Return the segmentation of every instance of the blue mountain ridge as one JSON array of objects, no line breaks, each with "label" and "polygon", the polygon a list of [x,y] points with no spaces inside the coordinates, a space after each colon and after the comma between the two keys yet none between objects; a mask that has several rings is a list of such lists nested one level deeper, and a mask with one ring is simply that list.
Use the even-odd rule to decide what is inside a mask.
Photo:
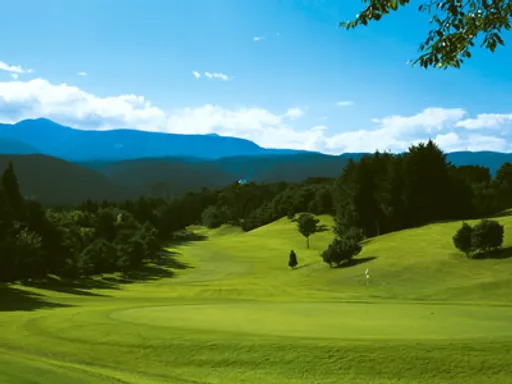
[{"label": "blue mountain ridge", "polygon": [[41,118],[21,121],[15,124],[0,124],[0,138],[19,142],[38,149],[39,153],[48,155],[71,161],[83,161],[106,160],[112,161],[153,157],[198,157],[206,159],[214,159],[233,156],[249,155],[283,154],[300,153],[304,151],[273,149],[262,148],[251,141],[239,138],[214,135],[193,135],[150,132],[131,129],[95,130],[80,130],[61,125],[47,119]]},{"label": "blue mountain ridge", "polygon": [[[214,161],[226,158],[232,158],[230,167],[237,167],[235,163],[242,164],[250,158],[268,158],[271,164],[273,158],[277,156],[280,162],[285,158],[297,167],[311,166],[322,159],[333,159],[337,157],[352,158],[357,159],[365,153],[346,153],[336,156],[301,150],[264,148],[249,140],[212,134],[178,134],[151,132],[132,129],[92,130],[82,130],[65,126],[44,118],[19,121],[15,124],[0,124],[0,154],[30,154],[39,153],[73,162],[103,162],[108,163],[128,160],[166,158],[180,159],[189,163],[200,162],[206,160]],[[456,165],[481,165],[489,168],[493,175],[504,162],[512,162],[512,154],[489,151],[472,152],[468,151],[447,153],[447,160]],[[248,171],[240,169],[240,173]]]}]

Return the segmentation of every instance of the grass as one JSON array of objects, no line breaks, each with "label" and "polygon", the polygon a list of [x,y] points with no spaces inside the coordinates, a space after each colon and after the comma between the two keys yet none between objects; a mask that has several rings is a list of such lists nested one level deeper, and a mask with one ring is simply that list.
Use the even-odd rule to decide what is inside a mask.
[{"label": "grass", "polygon": [[[505,249],[487,259],[467,260],[452,247],[451,239],[460,222],[434,224],[369,239],[353,266],[331,269],[318,256],[332,238],[330,231],[312,235],[310,250],[305,249],[306,241],[287,218],[247,233],[228,226],[211,231],[194,227],[195,236],[177,240],[167,256],[165,268],[149,268],[127,280],[107,276],[70,287],[56,282],[44,285],[0,287],[0,383],[174,383],[179,384],[308,383],[393,384],[470,383],[512,383],[512,257],[512,215],[498,218],[505,226]],[[298,254],[299,266],[294,271],[287,268],[288,254],[292,248]],[[372,278],[367,287],[364,275],[367,267]],[[321,217],[323,224],[332,226],[332,218]]]}]

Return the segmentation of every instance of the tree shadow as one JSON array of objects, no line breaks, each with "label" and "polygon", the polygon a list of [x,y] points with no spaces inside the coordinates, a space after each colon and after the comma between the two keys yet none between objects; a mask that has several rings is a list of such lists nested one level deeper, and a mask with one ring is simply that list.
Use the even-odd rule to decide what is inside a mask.
[{"label": "tree shadow", "polygon": [[512,258],[512,246],[502,248],[485,252],[478,253],[472,256],[472,259],[478,260],[491,259],[505,259]]},{"label": "tree shadow", "polygon": [[42,279],[23,282],[24,286],[32,287],[52,291],[82,296],[99,297],[109,297],[111,296],[103,293],[93,292],[90,290],[120,290],[122,284],[130,284],[140,282],[156,281],[165,278],[170,278],[176,276],[173,270],[181,270],[188,269],[193,267],[176,259],[179,253],[175,251],[164,250],[160,252],[159,257],[152,263],[147,263],[142,265],[136,269],[112,276],[103,276],[103,275],[78,279],[63,279],[52,276],[48,276]]},{"label": "tree shadow", "polygon": [[37,293],[31,292],[5,285],[0,284],[0,312],[15,311],[33,311],[38,309],[42,309],[71,307],[71,305],[50,302],[45,300],[43,295]]},{"label": "tree shadow", "polygon": [[115,284],[130,284],[140,282],[156,281],[165,278],[172,278],[177,274],[171,269],[182,270],[193,268],[193,266],[175,259],[179,252],[166,250],[160,253],[158,258],[154,264],[145,264],[133,271],[128,271],[117,277],[106,277],[102,279]]},{"label": "tree shadow", "polygon": [[301,264],[299,265],[292,269],[296,270],[307,267],[313,264],[313,262],[309,262],[311,263]]},{"label": "tree shadow", "polygon": [[177,260],[176,256],[180,255],[180,253],[176,251],[166,250],[161,253],[157,263],[158,265],[173,269],[182,270],[193,268],[190,264]]},{"label": "tree shadow", "polygon": [[51,276],[47,276],[46,278],[35,281],[23,282],[23,285],[51,291],[82,296],[101,297],[109,297],[109,295],[89,291],[92,289],[120,289],[114,282],[105,281],[102,279],[86,278],[74,280],[61,279]]},{"label": "tree shadow", "polygon": [[201,241],[206,241],[208,238],[208,236],[199,234],[196,233],[188,230],[184,230],[182,231],[178,231],[174,233],[171,240],[169,244],[172,246],[185,245],[192,242]]},{"label": "tree shadow", "polygon": [[353,267],[376,259],[378,258],[374,256],[370,256],[368,257],[358,258],[352,259],[339,265],[340,266],[335,266],[335,268],[346,268]]},{"label": "tree shadow", "polygon": [[487,216],[487,218],[494,218],[505,217],[512,216],[512,209],[508,209],[501,211]]},{"label": "tree shadow", "polygon": [[316,232],[319,233],[329,231],[329,227],[326,225],[321,224],[323,225],[318,225],[316,229]]}]

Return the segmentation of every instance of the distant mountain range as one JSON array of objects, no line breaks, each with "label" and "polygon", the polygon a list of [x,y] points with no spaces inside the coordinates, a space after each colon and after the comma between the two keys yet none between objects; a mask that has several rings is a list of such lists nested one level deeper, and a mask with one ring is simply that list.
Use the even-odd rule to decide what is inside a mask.
[{"label": "distant mountain range", "polygon": [[[90,198],[97,200],[106,199],[118,200],[137,197],[143,194],[157,196],[175,196],[205,187],[214,188],[221,187],[241,179],[258,182],[296,182],[311,177],[336,177],[340,175],[349,158],[358,159],[365,153],[347,153],[337,156],[304,151],[269,149],[263,148],[248,140],[214,135],[182,135],[155,133],[124,129],[107,131],[84,131],[66,127],[45,119],[23,121],[13,125],[0,125],[0,171],[4,169],[9,161],[13,161],[23,193],[50,205],[62,205],[75,204]],[[450,152],[446,158],[455,165],[481,165],[489,168],[493,174],[506,161],[512,162],[512,154],[493,152],[467,152]]]},{"label": "distant mountain range", "polygon": [[[81,130],[67,127],[46,119],[34,119],[19,122],[15,124],[0,124],[0,139],[9,140],[12,146],[17,146],[26,153],[38,153],[56,157],[70,161],[92,161],[103,160],[116,161],[152,157],[199,157],[207,159],[215,159],[223,157],[251,155],[300,153],[304,151],[263,148],[248,140],[238,138],[213,135],[196,135],[172,134],[142,131],[130,129],[119,129],[99,131],[95,130]],[[7,150],[10,145],[0,143],[1,147]]]}]

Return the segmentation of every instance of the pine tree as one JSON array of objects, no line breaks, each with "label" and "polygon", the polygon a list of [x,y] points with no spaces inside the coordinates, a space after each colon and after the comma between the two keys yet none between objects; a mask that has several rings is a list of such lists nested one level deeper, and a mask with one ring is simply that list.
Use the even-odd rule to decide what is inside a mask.
[{"label": "pine tree", "polygon": [[9,205],[16,219],[22,219],[24,216],[24,199],[20,191],[20,190],[17,178],[15,174],[13,165],[10,160],[8,167],[4,172],[2,176],[2,186]]},{"label": "pine tree", "polygon": [[293,269],[294,268],[298,265],[297,257],[294,251],[292,249],[289,256],[289,259],[288,266]]}]

